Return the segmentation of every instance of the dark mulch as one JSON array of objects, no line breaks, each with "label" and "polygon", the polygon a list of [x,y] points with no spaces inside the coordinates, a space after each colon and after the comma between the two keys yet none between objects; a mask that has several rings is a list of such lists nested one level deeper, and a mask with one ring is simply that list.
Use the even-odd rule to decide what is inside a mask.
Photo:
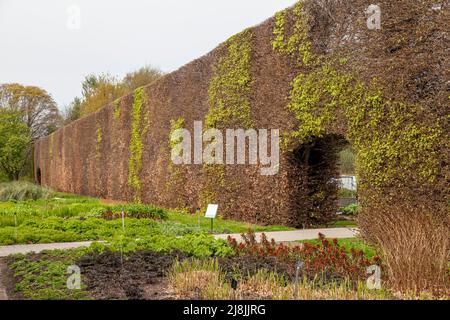
[{"label": "dark mulch", "polygon": [[120,252],[107,252],[100,254],[90,254],[80,258],[77,264],[81,269],[83,275],[83,279],[88,289],[96,299],[105,300],[115,299],[150,300],[160,300],[173,298],[167,290],[167,282],[166,278],[167,272],[173,264],[176,259],[183,259],[184,255],[180,253],[165,254],[147,251],[139,251],[122,257]]},{"label": "dark mulch", "polygon": [[242,256],[232,256],[219,259],[219,264],[222,270],[226,275],[228,279],[252,276],[256,275],[259,271],[263,269],[276,272],[280,275],[284,276],[288,279],[292,279],[295,274],[294,265],[279,261],[275,258],[277,257],[249,255]]}]

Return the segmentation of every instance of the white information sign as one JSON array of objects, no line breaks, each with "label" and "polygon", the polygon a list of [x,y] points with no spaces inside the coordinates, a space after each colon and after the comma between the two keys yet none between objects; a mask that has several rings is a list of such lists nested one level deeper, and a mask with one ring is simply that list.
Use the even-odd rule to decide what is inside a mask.
[{"label": "white information sign", "polygon": [[218,207],[220,207],[216,204],[209,204],[207,209],[205,217],[211,219],[216,219],[217,215]]}]

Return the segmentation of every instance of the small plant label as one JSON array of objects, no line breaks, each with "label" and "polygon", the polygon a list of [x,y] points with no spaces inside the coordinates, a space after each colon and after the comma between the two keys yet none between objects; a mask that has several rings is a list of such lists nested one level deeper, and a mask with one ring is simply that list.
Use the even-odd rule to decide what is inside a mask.
[{"label": "small plant label", "polygon": [[219,206],[216,204],[209,204],[207,209],[205,217],[211,219],[216,219],[217,215],[218,209]]},{"label": "small plant label", "polygon": [[382,288],[382,283],[381,278],[382,272],[380,267],[376,265],[374,265],[367,268],[367,274],[371,276],[367,279],[367,286],[369,290],[381,290]]}]

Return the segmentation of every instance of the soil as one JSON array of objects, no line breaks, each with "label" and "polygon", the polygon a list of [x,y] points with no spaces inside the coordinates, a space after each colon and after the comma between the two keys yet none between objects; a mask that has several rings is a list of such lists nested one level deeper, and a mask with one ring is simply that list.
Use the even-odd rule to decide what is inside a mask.
[{"label": "soil", "polygon": [[120,252],[108,252],[98,255],[88,255],[81,258],[76,264],[81,267],[84,282],[94,298],[101,300],[122,300],[126,299],[137,300],[163,300],[175,298],[172,293],[168,290],[167,273],[176,259],[183,259],[184,255],[180,253],[166,254],[144,251],[139,251],[122,257]]}]

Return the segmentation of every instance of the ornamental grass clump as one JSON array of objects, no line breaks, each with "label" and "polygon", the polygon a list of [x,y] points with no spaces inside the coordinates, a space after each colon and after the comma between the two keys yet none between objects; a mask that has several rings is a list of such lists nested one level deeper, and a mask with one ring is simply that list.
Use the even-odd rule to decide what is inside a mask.
[{"label": "ornamental grass clump", "polygon": [[105,208],[102,213],[102,218],[109,220],[121,219],[123,214],[125,218],[144,219],[149,219],[164,220],[168,218],[167,212],[163,209],[153,206],[149,205],[137,204],[131,204],[129,205],[110,207]]},{"label": "ornamental grass clump", "polygon": [[225,278],[220,269],[217,259],[200,260],[196,259],[190,259],[182,262],[176,261],[169,273],[169,281],[171,288],[178,297],[186,298],[210,300],[223,299],[230,299],[232,296],[232,291],[230,286],[225,283]]},{"label": "ornamental grass clump", "polygon": [[318,279],[310,280],[305,277],[300,278],[297,284],[290,278],[273,270],[262,268],[253,274],[249,274],[237,267],[236,272],[241,271],[241,276],[235,279],[235,286],[232,286],[226,271],[222,269],[221,261],[216,259],[209,259],[205,260],[185,260],[181,262],[176,261],[169,274],[169,288],[178,298],[185,299],[218,300],[342,300],[372,300],[389,299],[393,296],[386,290],[371,290],[362,282],[354,283],[347,279],[339,283],[335,282],[324,284]]},{"label": "ornamental grass clump", "polygon": [[371,217],[365,215],[359,218],[360,223],[371,233],[363,234],[379,246],[383,253],[383,257],[390,286],[396,290],[408,295],[414,293],[418,296],[427,291],[437,297],[450,296],[450,272],[449,268],[450,254],[450,217],[448,213],[448,207],[445,203],[440,204],[436,201],[432,206],[424,199],[413,206],[403,203],[402,206],[385,204],[377,206],[377,210],[372,210]]},{"label": "ornamental grass clump", "polygon": [[23,201],[30,200],[47,199],[51,197],[54,192],[50,189],[37,185],[27,182],[9,182],[0,184],[0,201]]}]

